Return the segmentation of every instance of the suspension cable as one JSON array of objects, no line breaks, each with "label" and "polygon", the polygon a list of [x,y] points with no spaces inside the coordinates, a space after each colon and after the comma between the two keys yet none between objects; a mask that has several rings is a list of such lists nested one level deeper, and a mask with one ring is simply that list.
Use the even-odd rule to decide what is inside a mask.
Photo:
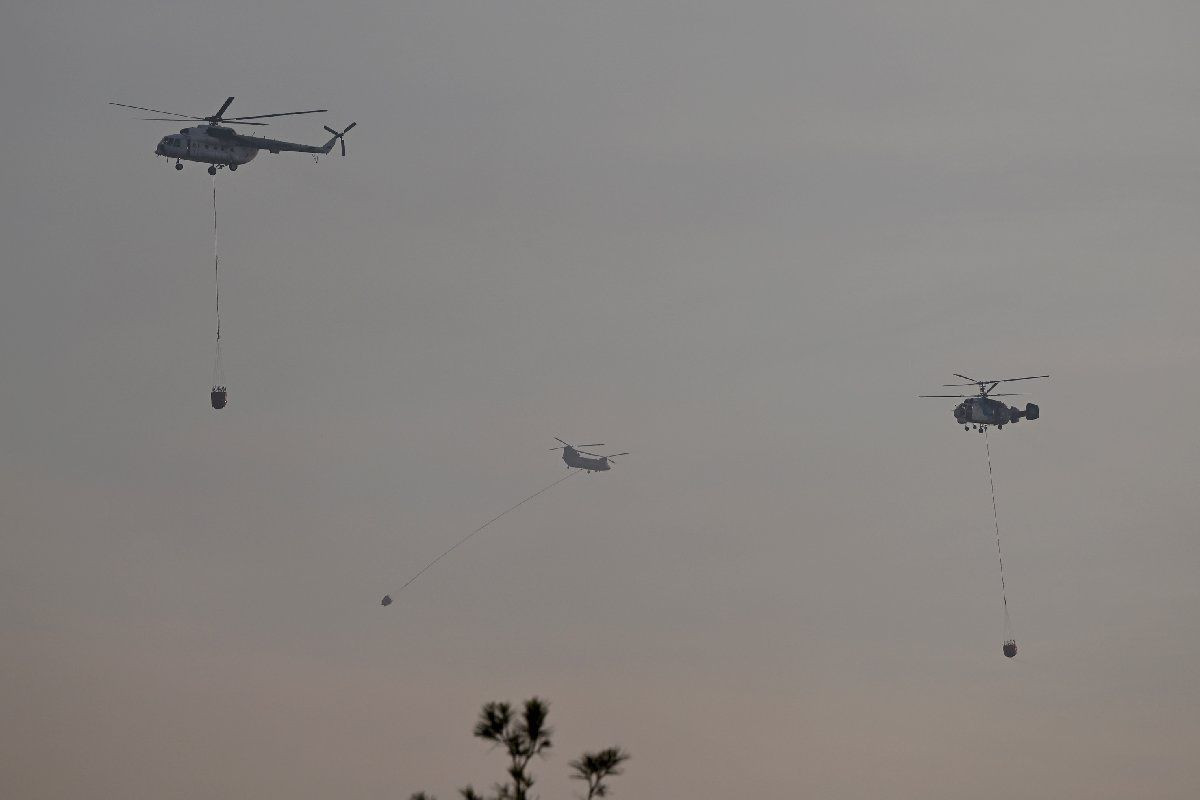
[{"label": "suspension cable", "polygon": [[216,336],[218,351],[221,335],[219,276],[218,228],[217,223],[217,202],[216,179],[215,173],[212,178],[213,184],[212,194],[213,216],[213,227],[214,279],[216,303]]},{"label": "suspension cable", "polygon": [[[565,476],[538,490],[489,520],[457,541],[435,558],[420,569],[393,593],[397,595],[420,577],[424,573],[453,551],[492,524],[521,506],[553,488],[559,484],[578,474],[584,470],[575,469]],[[390,603],[391,595],[385,595],[385,600]]]},{"label": "suspension cable", "polygon": [[990,443],[988,439],[986,425],[984,431],[984,437],[992,499],[995,535],[1000,571],[1000,578],[1004,611],[1005,638],[1011,639],[1012,628],[1007,601],[1003,558],[1001,548],[1001,542],[992,463],[990,455]]},{"label": "suspension cable", "polygon": [[[213,392],[223,392],[225,388],[225,381],[221,359],[221,327],[220,304],[219,269],[218,229],[216,177],[214,173],[212,191],[213,225],[214,284],[216,316],[216,335],[213,372]],[[218,402],[218,395],[213,394],[214,403]],[[214,408],[220,408],[224,406],[223,401],[220,406],[214,404]]]}]

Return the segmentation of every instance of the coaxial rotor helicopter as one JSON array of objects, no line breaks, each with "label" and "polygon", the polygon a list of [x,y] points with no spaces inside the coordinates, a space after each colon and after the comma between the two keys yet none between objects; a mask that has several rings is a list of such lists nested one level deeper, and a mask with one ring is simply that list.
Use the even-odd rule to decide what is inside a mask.
[{"label": "coaxial rotor helicopter", "polygon": [[1016,378],[979,380],[957,373],[953,373],[957,377],[970,382],[962,384],[943,384],[948,387],[978,386],[978,393],[974,395],[957,394],[933,395],[919,395],[924,398],[966,398],[953,412],[956,421],[964,426],[964,430],[975,429],[982,433],[990,424],[1000,430],[1007,424],[1015,424],[1021,418],[1036,420],[1040,415],[1040,407],[1028,402],[1023,410],[994,399],[996,397],[1018,396],[1022,393],[993,393],[994,389],[1001,383],[1049,378],[1049,375],[1031,376]]},{"label": "coaxial rotor helicopter", "polygon": [[344,135],[357,124],[353,121],[343,130],[339,132],[327,126],[323,126],[332,136],[323,146],[313,146],[280,140],[241,134],[221,123],[235,123],[239,125],[266,125],[270,123],[254,121],[266,118],[317,113],[324,113],[326,109],[244,116],[232,118],[223,117],[235,97],[229,97],[214,115],[201,117],[113,102],[110,105],[169,115],[161,118],[143,118],[149,121],[171,121],[194,120],[207,124],[181,129],[179,133],[162,137],[155,150],[156,155],[175,159],[175,169],[182,170],[184,160],[209,164],[208,173],[214,176],[219,168],[227,168],[232,171],[254,159],[262,149],[274,154],[286,151],[310,153],[316,159],[319,155],[331,153],[334,143],[341,141],[341,156],[346,156]]},{"label": "coaxial rotor helicopter", "polygon": [[561,443],[561,447],[551,448],[551,451],[562,450],[562,459],[569,468],[583,469],[589,472],[596,471],[607,471],[611,469],[610,461],[619,456],[629,455],[625,452],[601,456],[581,449],[587,447],[602,447],[605,443],[597,443],[578,445],[572,445],[557,437],[552,437]]}]

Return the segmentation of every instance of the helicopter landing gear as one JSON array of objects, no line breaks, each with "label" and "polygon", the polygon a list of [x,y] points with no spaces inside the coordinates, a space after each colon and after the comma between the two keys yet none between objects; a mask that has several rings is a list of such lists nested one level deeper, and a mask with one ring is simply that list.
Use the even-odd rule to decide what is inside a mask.
[{"label": "helicopter landing gear", "polygon": [[215,176],[217,171],[217,169],[215,165],[211,165],[207,170],[209,174]]},{"label": "helicopter landing gear", "polygon": [[964,425],[964,431],[968,431],[970,430],[970,426],[966,425]]},{"label": "helicopter landing gear", "polygon": [[182,170],[183,166],[181,162],[177,161],[175,165],[175,169],[178,170]]},{"label": "helicopter landing gear", "polygon": [[229,169],[232,173],[232,171],[236,171],[238,169],[238,165],[236,164],[231,164],[229,165]]}]

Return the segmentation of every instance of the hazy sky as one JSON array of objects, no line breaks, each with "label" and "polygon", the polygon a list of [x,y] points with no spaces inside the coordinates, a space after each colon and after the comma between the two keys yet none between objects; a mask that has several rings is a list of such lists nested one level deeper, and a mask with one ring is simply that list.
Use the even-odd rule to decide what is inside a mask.
[{"label": "hazy sky", "polygon": [[[1200,171],[1200,7],[1194,3],[262,2],[11,2],[0,26],[0,102],[7,124],[0,170],[0,367],[0,793],[12,798],[394,798],[498,780],[503,760],[469,735],[481,702],[550,697],[557,752],[537,769],[543,799],[570,797],[566,762],[584,749],[620,744],[634,753],[617,798],[1192,798],[1200,796],[1200,497],[1198,482]],[[327,106],[329,115],[278,121],[264,132],[313,144],[355,119],[347,159],[268,154],[219,180],[228,409],[208,408],[213,328],[209,176],[153,156],[158,138],[182,126],[144,121],[107,100],[208,115],[230,94],[242,115]],[[1001,656],[1001,606],[983,440],[954,426],[951,400],[918,400],[955,373],[1054,376],[1030,389],[1043,417],[991,436],[1018,659]],[[612,473],[573,478],[490,528],[381,609],[378,600],[465,532],[563,474],[552,436],[633,451]]]}]

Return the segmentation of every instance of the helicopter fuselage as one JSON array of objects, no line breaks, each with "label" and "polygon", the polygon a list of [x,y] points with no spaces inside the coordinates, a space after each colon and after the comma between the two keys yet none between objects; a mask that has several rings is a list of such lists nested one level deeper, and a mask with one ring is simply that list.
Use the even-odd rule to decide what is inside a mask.
[{"label": "helicopter fuselage", "polygon": [[607,471],[611,469],[608,458],[604,457],[594,458],[589,458],[581,455],[579,451],[571,447],[564,447],[562,458],[568,467],[592,471]]},{"label": "helicopter fuselage", "polygon": [[994,425],[1001,428],[1004,424],[1016,423],[1020,418],[1037,419],[1040,413],[1037,405],[1028,404],[1024,410],[1019,409],[992,398],[979,396],[966,399],[954,408],[953,414],[958,424]]},{"label": "helicopter fuselage", "polygon": [[330,153],[340,134],[335,136],[321,146],[306,145],[298,143],[241,134],[231,128],[215,125],[207,125],[182,129],[176,134],[163,137],[157,145],[155,154],[180,161],[185,160],[229,167],[233,169],[254,159],[262,149],[275,154],[287,151],[309,153],[317,156]]},{"label": "helicopter fuselage", "polygon": [[[237,141],[238,137],[232,129],[209,126],[197,126],[180,130],[178,134],[163,136],[154,152],[158,155],[174,159],[228,166],[238,166],[249,162],[257,156],[259,148],[245,145]],[[216,133],[219,131],[228,131],[232,136]]]}]

